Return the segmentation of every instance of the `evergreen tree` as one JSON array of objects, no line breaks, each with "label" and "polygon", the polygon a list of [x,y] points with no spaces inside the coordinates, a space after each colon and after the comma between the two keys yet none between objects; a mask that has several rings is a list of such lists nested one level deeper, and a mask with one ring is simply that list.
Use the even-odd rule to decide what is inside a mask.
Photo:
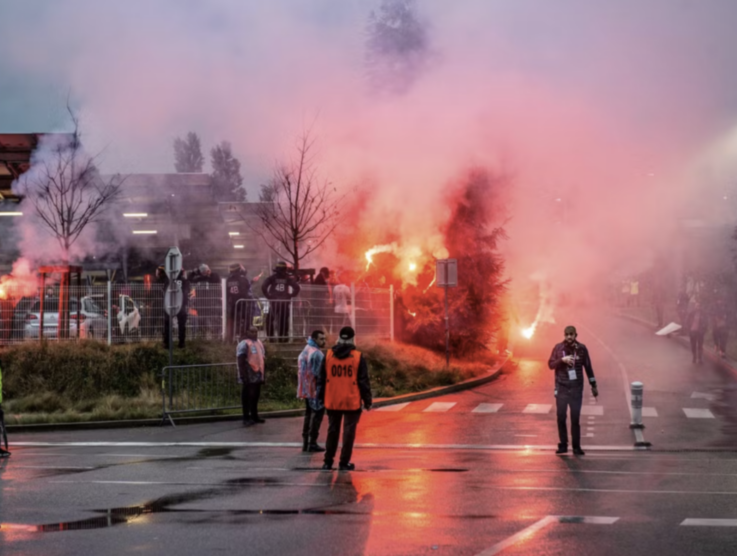
[{"label": "evergreen tree", "polygon": [[184,140],[178,137],[174,141],[175,167],[176,173],[201,173],[203,168],[204,160],[202,153],[200,140],[197,134],[193,132],[189,132]]},{"label": "evergreen tree", "polygon": [[242,202],[246,200],[246,190],[242,187],[243,181],[240,171],[240,162],[233,156],[230,143],[225,140],[211,150],[211,164],[213,169],[212,178],[215,199],[222,202],[233,201]]},{"label": "evergreen tree", "polygon": [[382,0],[377,12],[371,12],[367,28],[366,57],[366,65],[369,82],[374,89],[398,93],[402,93],[408,90],[426,66],[430,55],[429,41],[427,27],[416,14],[414,0]]}]

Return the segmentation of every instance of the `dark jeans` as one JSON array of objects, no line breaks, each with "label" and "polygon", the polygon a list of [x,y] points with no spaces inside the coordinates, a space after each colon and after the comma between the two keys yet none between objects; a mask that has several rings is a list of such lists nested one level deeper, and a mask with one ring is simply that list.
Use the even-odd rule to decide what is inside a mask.
[{"label": "dark jeans", "polygon": [[343,424],[343,429],[342,448],[340,458],[340,464],[344,465],[350,463],[354,444],[357,426],[361,415],[361,409],[353,411],[332,410],[328,409],[327,412],[329,421],[324,460],[326,464],[332,465],[336,454],[340,435],[341,423]]},{"label": "dark jeans", "polygon": [[580,426],[580,417],[583,395],[583,384],[579,385],[574,385],[558,384],[557,389],[556,403],[557,413],[557,419],[560,447],[567,448],[568,444],[567,426],[566,423],[568,406],[570,406],[571,420],[571,430],[572,444],[574,448],[580,448],[580,441],[581,437]]},{"label": "dark jeans", "polygon": [[319,435],[319,431],[325,412],[324,408],[317,411],[313,410],[310,405],[309,400],[305,400],[305,408],[306,408],[302,435],[304,440],[308,440],[310,444],[316,444]]},{"label": "dark jeans", "polygon": [[243,411],[243,421],[255,420],[259,419],[257,406],[260,397],[261,387],[261,383],[250,383],[244,382],[242,385],[241,400]]},{"label": "dark jeans", "polygon": [[703,354],[703,344],[704,340],[705,332],[695,331],[690,331],[689,333],[690,341],[692,352],[694,362],[701,362]]},{"label": "dark jeans", "polygon": [[267,333],[270,339],[278,336],[280,342],[287,342],[289,337],[290,305],[290,300],[271,300],[267,322]]},{"label": "dark jeans", "polygon": [[[184,347],[186,336],[186,326],[188,314],[185,312],[179,313],[174,317],[177,319],[178,331],[179,347]],[[170,317],[165,314],[164,323],[164,347],[168,349],[170,336]]]}]

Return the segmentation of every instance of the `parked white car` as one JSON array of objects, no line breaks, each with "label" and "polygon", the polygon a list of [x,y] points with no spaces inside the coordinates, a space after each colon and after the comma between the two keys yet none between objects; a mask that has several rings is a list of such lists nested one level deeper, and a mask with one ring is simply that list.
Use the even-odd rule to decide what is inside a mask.
[{"label": "parked white car", "polygon": [[[107,333],[107,320],[104,312],[91,297],[82,297],[79,309],[79,329],[81,338],[105,337]],[[57,338],[59,322],[59,298],[44,298],[43,338]],[[37,298],[25,315],[24,338],[38,338],[41,324],[40,309],[41,302]],[[78,321],[78,298],[69,298],[69,335],[71,339],[77,336]]]}]

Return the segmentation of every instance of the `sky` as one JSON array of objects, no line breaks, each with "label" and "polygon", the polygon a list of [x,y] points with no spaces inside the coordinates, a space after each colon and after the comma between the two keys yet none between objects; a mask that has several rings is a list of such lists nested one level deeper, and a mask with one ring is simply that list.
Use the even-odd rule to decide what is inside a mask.
[{"label": "sky", "polygon": [[208,0],[0,0],[0,133],[68,130],[67,99],[79,114],[88,150],[99,154],[103,171],[124,173],[173,171],[172,140],[193,130],[199,133],[206,151],[218,141],[229,140],[242,164],[250,200],[255,200],[258,185],[268,180],[276,163],[292,157],[298,136],[308,129],[318,138],[320,173],[338,189],[352,195],[358,189],[369,192],[359,228],[393,227],[407,244],[417,244],[430,252],[449,213],[446,192],[470,166],[489,166],[512,176],[515,185],[509,198],[508,263],[519,274],[559,275],[572,258],[583,259],[581,274],[593,275],[607,264],[625,273],[646,267],[686,208],[712,207],[710,199],[724,199],[729,216],[737,183],[737,37],[733,28],[737,15],[735,0],[620,0],[613,2],[582,0],[417,0],[416,9],[429,34],[428,64],[407,90],[399,94],[378,94],[367,85],[364,63],[367,17],[379,0]]}]

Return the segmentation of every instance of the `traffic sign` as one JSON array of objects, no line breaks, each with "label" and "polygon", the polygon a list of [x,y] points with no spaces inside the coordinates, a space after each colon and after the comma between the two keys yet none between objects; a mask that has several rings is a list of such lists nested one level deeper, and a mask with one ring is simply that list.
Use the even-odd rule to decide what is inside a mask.
[{"label": "traffic sign", "polygon": [[182,255],[180,251],[177,247],[171,247],[167,253],[165,261],[165,271],[170,281],[178,277],[179,274],[182,269]]},{"label": "traffic sign", "polygon": [[457,287],[458,283],[457,259],[436,259],[436,287]]},{"label": "traffic sign", "polygon": [[172,316],[177,315],[181,309],[183,301],[183,294],[181,286],[181,281],[175,280],[170,282],[170,284],[165,293],[164,302],[164,308],[168,316]]}]

